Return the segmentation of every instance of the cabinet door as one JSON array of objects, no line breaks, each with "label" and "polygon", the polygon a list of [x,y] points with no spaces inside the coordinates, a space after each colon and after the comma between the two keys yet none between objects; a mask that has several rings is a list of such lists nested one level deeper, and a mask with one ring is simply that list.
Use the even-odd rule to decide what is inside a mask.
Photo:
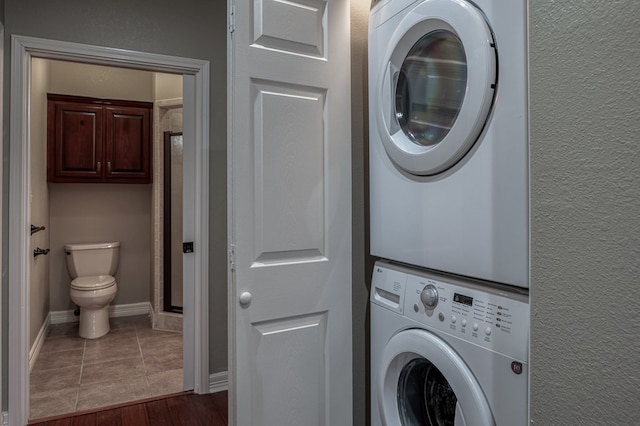
[{"label": "cabinet door", "polygon": [[98,105],[92,105],[61,102],[48,102],[48,125],[49,140],[48,149],[48,180],[52,182],[83,182],[99,181],[102,177],[102,154],[103,148],[102,107]]},{"label": "cabinet door", "polygon": [[107,106],[105,110],[105,146],[104,165],[105,181],[112,182],[124,182],[151,183],[151,155],[150,151],[151,141],[150,109],[133,107]]}]

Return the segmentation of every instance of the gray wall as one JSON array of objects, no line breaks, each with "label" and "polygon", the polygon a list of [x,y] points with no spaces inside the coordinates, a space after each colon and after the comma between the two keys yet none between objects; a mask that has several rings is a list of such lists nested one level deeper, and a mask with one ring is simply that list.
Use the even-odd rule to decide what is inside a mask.
[{"label": "gray wall", "polygon": [[535,425],[636,425],[640,416],[640,308],[640,147],[640,54],[636,43],[640,40],[640,4],[636,1],[565,0],[560,2],[530,1],[531,196],[532,238],[531,413]]},{"label": "gray wall", "polygon": [[[211,98],[210,157],[211,161],[210,240],[210,371],[214,373],[227,370],[226,266],[226,1],[191,0],[180,3],[168,0],[115,0],[108,2],[88,2],[80,0],[4,0],[5,41],[4,105],[8,107],[10,100],[10,36],[14,34],[118,48],[206,60],[211,62]],[[7,221],[9,108],[4,108],[3,195],[3,245],[6,249],[8,232]],[[7,363],[6,278],[7,250],[3,250],[3,304],[2,339],[3,383],[5,383]],[[3,393],[4,407],[7,395]]]}]

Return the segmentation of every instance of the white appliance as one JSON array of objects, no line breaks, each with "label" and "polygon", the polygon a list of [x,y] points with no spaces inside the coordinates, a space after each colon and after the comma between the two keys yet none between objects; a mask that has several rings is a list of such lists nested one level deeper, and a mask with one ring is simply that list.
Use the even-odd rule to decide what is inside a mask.
[{"label": "white appliance", "polygon": [[371,253],[376,256],[418,266],[528,288],[528,278],[528,141],[526,0],[499,1],[495,0],[380,0],[371,9],[369,33],[370,168]]},{"label": "white appliance", "polygon": [[384,262],[377,262],[374,268],[371,295],[371,426],[387,425],[456,426],[525,426],[528,422],[528,291],[499,285],[489,285],[470,279],[463,280],[449,275],[429,273]]}]

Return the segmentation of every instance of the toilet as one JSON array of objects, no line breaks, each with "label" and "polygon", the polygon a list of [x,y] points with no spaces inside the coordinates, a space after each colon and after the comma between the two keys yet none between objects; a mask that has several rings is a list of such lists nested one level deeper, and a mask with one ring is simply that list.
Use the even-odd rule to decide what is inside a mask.
[{"label": "toilet", "polygon": [[67,269],[71,278],[70,293],[71,300],[80,307],[79,336],[88,339],[95,339],[105,335],[110,331],[108,306],[117,293],[117,284],[114,277],[118,267],[120,242],[108,242],[106,243],[74,244],[65,244],[64,248],[66,256]]}]

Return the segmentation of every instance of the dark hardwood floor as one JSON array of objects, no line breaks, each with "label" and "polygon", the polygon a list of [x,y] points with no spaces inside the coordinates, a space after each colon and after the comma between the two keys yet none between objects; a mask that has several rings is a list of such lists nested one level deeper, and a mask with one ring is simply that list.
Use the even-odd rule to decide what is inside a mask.
[{"label": "dark hardwood floor", "polygon": [[213,394],[197,395],[189,392],[141,401],[134,403],[118,405],[90,412],[82,412],[67,416],[59,416],[35,420],[28,425],[39,426],[198,426],[228,426],[227,404],[228,398],[227,390]]}]

